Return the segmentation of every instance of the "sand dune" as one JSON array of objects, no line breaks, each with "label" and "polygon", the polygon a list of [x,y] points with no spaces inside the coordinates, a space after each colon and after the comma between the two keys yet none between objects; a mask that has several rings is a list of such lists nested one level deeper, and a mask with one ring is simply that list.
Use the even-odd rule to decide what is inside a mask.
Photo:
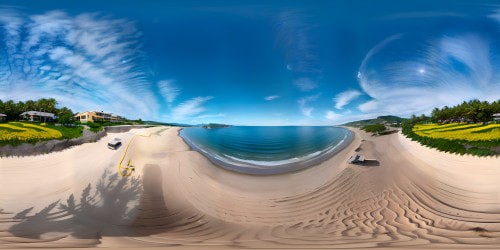
[{"label": "sand dune", "polygon": [[[227,248],[364,248],[368,247],[423,248],[496,248],[500,242],[500,159],[450,155],[426,148],[397,134],[379,137],[373,137],[357,130],[354,142],[334,157],[317,166],[299,172],[269,176],[252,176],[230,172],[215,166],[197,152],[191,151],[178,135],[178,128],[135,129],[127,133],[110,135],[96,143],[86,144],[56,153],[32,157],[0,159],[0,248],[63,247],[126,247],[130,248],[161,247],[212,249]],[[125,146],[115,151],[106,149],[106,142],[113,137],[121,137],[126,146],[134,134],[151,134],[151,137],[135,137],[126,156],[136,167],[135,173],[127,179],[118,175],[117,165],[125,151]],[[377,160],[363,166],[346,164],[346,160],[359,146],[359,153]]]}]

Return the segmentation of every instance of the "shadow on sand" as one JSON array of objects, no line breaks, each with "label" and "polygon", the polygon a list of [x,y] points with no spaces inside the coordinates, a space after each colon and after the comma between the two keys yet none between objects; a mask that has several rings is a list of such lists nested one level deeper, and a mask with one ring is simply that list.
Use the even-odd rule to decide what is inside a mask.
[{"label": "shadow on sand", "polygon": [[135,221],[132,226],[136,231],[137,234],[142,235],[146,235],[167,230],[174,221],[166,205],[165,198],[163,191],[163,181],[161,168],[155,164],[146,164],[144,168],[143,183],[144,187],[144,191],[141,199],[139,211]]},{"label": "shadow on sand", "polygon": [[380,166],[380,162],[377,160],[365,160],[364,162],[356,164],[363,167],[376,167]]},{"label": "shadow on sand", "polygon": [[119,176],[118,173],[111,174],[110,171],[105,171],[97,182],[94,187],[90,183],[83,189],[79,198],[72,194],[64,200],[58,200],[53,202],[38,212],[34,212],[34,207],[28,208],[16,214],[13,219],[16,223],[8,229],[11,234],[18,237],[36,239],[41,239],[44,234],[48,233],[69,234],[77,238],[84,239],[99,239],[102,235],[111,236],[124,235],[128,234],[128,230],[126,226],[130,225],[135,219],[138,212],[139,201],[143,192],[143,188],[139,177],[132,177],[124,178]]}]

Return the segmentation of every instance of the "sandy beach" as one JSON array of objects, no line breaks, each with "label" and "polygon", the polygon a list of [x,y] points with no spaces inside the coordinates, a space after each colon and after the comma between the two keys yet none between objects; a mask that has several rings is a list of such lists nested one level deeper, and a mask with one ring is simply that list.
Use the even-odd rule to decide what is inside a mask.
[{"label": "sandy beach", "polygon": [[[500,242],[500,158],[483,158],[446,154],[422,146],[398,134],[374,137],[356,129],[353,142],[333,157],[316,166],[297,172],[267,176],[252,176],[228,171],[214,165],[200,154],[190,149],[178,135],[180,129],[168,126],[143,129],[134,129],[129,132],[110,134],[96,143],[88,143],[59,152],[37,156],[0,158],[0,248],[123,248],[166,247],[186,249],[280,248],[285,249],[316,248],[398,248],[415,249],[446,248],[467,249],[486,248],[497,249]],[[138,134],[150,137],[136,136],[131,143],[124,159],[132,162],[136,169],[131,177],[120,177],[117,167],[131,139]],[[370,159],[377,160],[363,166],[346,164],[347,159],[356,151]],[[107,149],[105,144],[114,137],[122,138],[123,146],[116,151]]]}]

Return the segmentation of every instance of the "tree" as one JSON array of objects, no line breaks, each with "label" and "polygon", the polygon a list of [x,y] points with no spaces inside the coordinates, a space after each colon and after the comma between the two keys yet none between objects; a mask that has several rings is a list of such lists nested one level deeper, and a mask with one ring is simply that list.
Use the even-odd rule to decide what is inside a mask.
[{"label": "tree", "polygon": [[[493,120],[493,114],[500,113],[500,100],[495,101],[491,103],[484,101],[480,101],[476,99],[475,100],[465,101],[458,105],[451,107],[446,106],[440,109],[435,107],[432,111],[431,116],[433,122],[437,122],[442,121],[450,122],[465,121],[477,123],[480,122],[485,123]],[[415,122],[419,122],[425,120],[422,116],[417,118],[414,114],[411,119]]]},{"label": "tree", "polygon": [[7,120],[11,120],[18,119],[18,117],[19,113],[18,113],[16,104],[11,99],[3,104],[3,111],[7,116]]},{"label": "tree", "polygon": [[43,98],[35,101],[31,100],[27,100],[26,102],[19,101],[16,103],[12,100],[4,101],[0,100],[0,113],[7,114],[7,120],[16,120],[21,119],[20,114],[26,111],[40,111],[53,113],[60,117],[59,121],[63,123],[67,123],[73,118],[73,113],[69,108],[63,107],[59,109],[56,107],[57,101],[53,98]]},{"label": "tree", "polygon": [[375,124],[371,125],[368,125],[361,128],[367,132],[375,133],[379,133],[385,131],[386,129],[386,127],[382,124]]},{"label": "tree", "polygon": [[38,100],[35,102],[35,108],[38,112],[39,111],[54,113],[57,111],[56,104],[57,106],[57,101],[53,98],[45,99],[47,98],[43,98]]},{"label": "tree", "polygon": [[36,107],[35,101],[31,100],[29,100],[25,102],[25,110],[22,112],[27,111],[29,111],[36,110],[35,106]]},{"label": "tree", "polygon": [[63,107],[56,112],[57,120],[59,123],[64,124],[68,124],[73,118],[74,114],[71,109],[65,108],[67,107]]}]

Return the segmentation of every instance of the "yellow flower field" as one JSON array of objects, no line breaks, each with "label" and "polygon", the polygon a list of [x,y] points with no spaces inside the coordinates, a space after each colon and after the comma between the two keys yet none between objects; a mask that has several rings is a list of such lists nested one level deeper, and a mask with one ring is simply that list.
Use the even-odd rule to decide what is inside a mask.
[{"label": "yellow flower field", "polygon": [[500,140],[500,124],[495,124],[483,125],[477,124],[455,123],[450,124],[441,125],[437,124],[423,124],[415,125],[412,130],[419,136],[434,138],[439,139],[459,140],[472,141],[483,141]]},{"label": "yellow flower field", "polygon": [[33,124],[25,123],[12,122],[5,124],[0,124],[0,141],[10,141],[31,142],[35,141],[61,138],[62,136],[61,132],[56,130]]}]

